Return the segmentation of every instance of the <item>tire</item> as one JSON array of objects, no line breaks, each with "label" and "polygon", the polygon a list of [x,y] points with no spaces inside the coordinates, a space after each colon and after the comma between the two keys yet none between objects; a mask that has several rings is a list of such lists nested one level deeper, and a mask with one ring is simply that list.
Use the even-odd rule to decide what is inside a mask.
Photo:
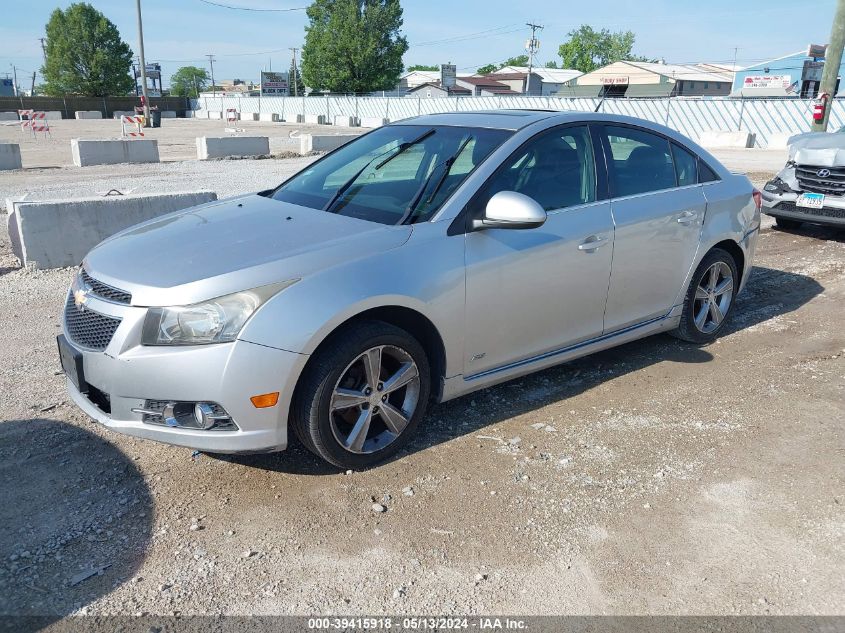
[{"label": "tire", "polygon": [[[332,335],[310,361],[296,389],[291,414],[291,424],[299,440],[312,452],[331,464],[343,469],[363,469],[383,461],[394,455],[406,445],[425,413],[430,395],[430,365],[424,349],[416,339],[404,330],[380,321],[365,321],[350,326]],[[371,371],[378,361],[379,372]]]},{"label": "tire", "polygon": [[779,229],[786,230],[793,230],[797,229],[802,225],[801,221],[780,217],[775,217],[775,221],[776,225]]},{"label": "tire", "polygon": [[[680,339],[697,344],[704,344],[713,341],[723,329],[733,309],[738,288],[739,278],[735,260],[727,251],[715,247],[703,259],[693,275],[685,297],[680,324],[671,334]],[[714,283],[713,269],[717,270]],[[722,286],[729,279],[729,286]]]}]

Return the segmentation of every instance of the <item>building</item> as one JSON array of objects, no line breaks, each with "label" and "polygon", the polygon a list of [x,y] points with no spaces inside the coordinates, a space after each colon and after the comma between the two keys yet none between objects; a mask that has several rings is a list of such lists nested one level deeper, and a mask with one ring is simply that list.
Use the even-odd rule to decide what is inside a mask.
[{"label": "building", "polygon": [[[404,73],[401,77],[398,85],[394,88],[396,96],[405,96],[411,91],[425,84],[434,83],[440,84],[441,78],[441,71],[424,71],[416,70]],[[456,77],[467,77],[472,75],[465,73],[458,73]],[[390,95],[389,92],[384,94]]]},{"label": "building", "polygon": [[5,78],[0,78],[0,96],[15,96],[15,90],[14,83],[12,78],[7,77]]},{"label": "building", "polygon": [[[569,69],[561,69],[533,68],[531,80],[527,80],[529,68],[518,66],[506,66],[487,75],[498,81],[507,81],[513,91],[525,94],[548,96],[557,93],[560,88],[570,81],[582,75],[580,71]],[[520,79],[522,83],[521,88],[519,83]]]},{"label": "building", "polygon": [[486,96],[515,95],[520,94],[512,90],[510,86],[494,79],[491,75],[483,76],[457,77],[456,82],[456,86],[467,89],[471,91],[472,96]]},{"label": "building", "polygon": [[452,96],[473,96],[473,90],[457,85],[450,88],[442,87],[439,81],[428,82],[417,86],[407,91],[406,96],[417,98],[442,98]]},{"label": "building", "polygon": [[643,62],[619,61],[582,75],[564,85],[557,92],[557,96],[596,97],[652,97],[685,96],[726,96],[730,94],[733,77],[733,72],[712,64],[688,65]]},{"label": "building", "polygon": [[[823,57],[812,57],[808,55],[809,50],[804,50],[750,66],[736,72],[731,92],[732,96],[757,97],[790,96],[808,98],[815,98],[818,94],[824,62]],[[837,73],[839,78],[845,71],[845,60]],[[836,96],[842,95],[843,87],[838,82]]]}]

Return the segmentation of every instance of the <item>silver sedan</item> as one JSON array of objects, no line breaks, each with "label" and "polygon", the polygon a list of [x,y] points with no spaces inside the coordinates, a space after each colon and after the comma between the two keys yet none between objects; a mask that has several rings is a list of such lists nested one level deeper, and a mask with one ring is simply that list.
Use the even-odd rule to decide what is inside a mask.
[{"label": "silver sedan", "polygon": [[277,451],[287,447],[290,428],[305,446],[339,468],[363,468],[392,456],[409,441],[430,402],[441,402],[609,347],[663,331],[700,345],[721,333],[750,271],[760,223],[760,196],[744,176],[732,174],[704,149],[670,129],[640,120],[610,115],[530,111],[500,111],[429,115],[382,127],[321,158],[276,188],[173,213],[126,230],[98,245],[85,259],[67,296],[59,347],[70,396],[87,414],[119,432],[212,452]]}]

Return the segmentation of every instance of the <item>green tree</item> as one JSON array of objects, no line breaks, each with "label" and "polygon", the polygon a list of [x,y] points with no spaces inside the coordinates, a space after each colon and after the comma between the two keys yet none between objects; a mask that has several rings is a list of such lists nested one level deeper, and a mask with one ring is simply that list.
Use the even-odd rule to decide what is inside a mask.
[{"label": "green tree", "polygon": [[488,64],[477,69],[477,74],[482,75],[489,74],[506,66],[528,67],[529,61],[529,57],[525,54],[514,57],[512,57],[501,63],[493,64]]},{"label": "green tree", "polygon": [[559,55],[562,60],[562,68],[573,69],[586,73],[614,62],[622,60],[639,61],[650,61],[649,59],[632,53],[633,46],[635,41],[635,34],[631,31],[612,32],[606,29],[597,31],[588,25],[582,25],[577,29],[568,33],[569,40],[559,46]]},{"label": "green tree", "polygon": [[319,91],[361,93],[393,89],[397,84],[403,69],[402,57],[408,49],[407,39],[401,34],[403,12],[399,0],[315,0],[306,11],[309,21],[302,53],[302,75],[306,84]]},{"label": "green tree", "polygon": [[170,85],[170,94],[176,96],[198,97],[199,93],[206,90],[210,83],[210,79],[208,73],[205,69],[194,66],[186,66],[178,69],[175,74],[171,76]]},{"label": "green tree", "polygon": [[128,44],[123,41],[116,26],[90,4],[84,3],[73,3],[66,10],[57,9],[53,11],[45,28],[47,39],[45,63],[41,71],[45,81],[45,89],[48,95],[80,94],[90,96],[125,95],[134,88],[134,79],[129,75],[132,59],[132,52]]},{"label": "green tree", "polygon": [[545,68],[550,69],[558,69],[559,67],[556,61],[552,60],[553,61],[549,61],[545,64]]},{"label": "green tree", "polygon": [[431,65],[417,64],[409,67],[407,72],[420,71],[440,71],[440,65]]}]

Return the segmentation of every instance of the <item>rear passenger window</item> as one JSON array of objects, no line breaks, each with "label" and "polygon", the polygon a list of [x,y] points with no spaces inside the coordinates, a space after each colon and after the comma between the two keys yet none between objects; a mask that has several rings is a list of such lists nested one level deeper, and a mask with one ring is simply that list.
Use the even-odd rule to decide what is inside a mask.
[{"label": "rear passenger window", "polygon": [[695,155],[677,145],[672,142],[672,152],[674,160],[678,186],[694,185],[698,182],[697,175],[697,159]]},{"label": "rear passenger window", "polygon": [[668,139],[634,128],[606,126],[605,130],[610,150],[615,196],[625,196],[672,188],[676,186],[676,176]]},{"label": "rear passenger window", "polygon": [[698,161],[699,181],[701,183],[711,182],[720,180],[718,176],[703,160],[699,159]]}]

